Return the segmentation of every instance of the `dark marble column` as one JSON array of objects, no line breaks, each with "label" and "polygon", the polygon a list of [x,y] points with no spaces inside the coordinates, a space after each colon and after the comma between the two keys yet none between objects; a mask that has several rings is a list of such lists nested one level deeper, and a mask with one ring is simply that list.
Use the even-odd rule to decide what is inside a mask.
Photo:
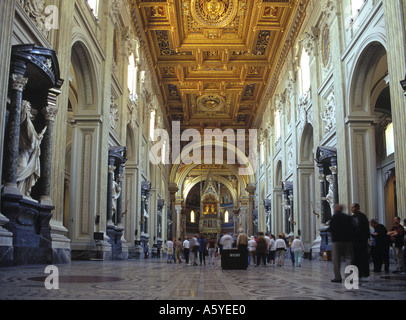
[{"label": "dark marble column", "polygon": [[10,81],[11,87],[11,103],[8,110],[8,119],[5,134],[5,143],[3,163],[4,167],[3,176],[4,185],[3,194],[10,194],[21,195],[17,187],[17,175],[19,151],[20,128],[23,91],[28,81],[28,79],[24,77],[26,69],[26,65],[22,62],[18,61],[12,64],[12,73]]},{"label": "dark marble column", "polygon": [[56,105],[57,101],[56,102],[57,97],[60,93],[60,90],[56,89],[51,89],[48,95],[47,99],[48,105],[42,109],[43,114],[45,118],[45,122],[47,129],[44,135],[41,145],[41,154],[40,158],[41,170],[41,177],[39,181],[40,187],[40,203],[47,205],[52,205],[51,194],[51,178],[52,162],[53,140],[54,124],[55,120],[58,110]]}]

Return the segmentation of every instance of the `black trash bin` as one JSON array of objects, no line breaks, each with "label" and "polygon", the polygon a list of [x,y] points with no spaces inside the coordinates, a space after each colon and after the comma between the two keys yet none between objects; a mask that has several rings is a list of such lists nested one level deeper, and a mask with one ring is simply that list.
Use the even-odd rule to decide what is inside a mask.
[{"label": "black trash bin", "polygon": [[222,269],[233,270],[246,270],[248,266],[248,252],[247,250],[241,251],[237,249],[224,249],[222,250],[221,259],[221,265]]}]

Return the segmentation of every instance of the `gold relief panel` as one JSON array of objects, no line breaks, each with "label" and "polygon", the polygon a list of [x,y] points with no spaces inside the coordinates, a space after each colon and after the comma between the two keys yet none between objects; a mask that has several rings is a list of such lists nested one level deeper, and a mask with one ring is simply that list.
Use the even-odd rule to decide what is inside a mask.
[{"label": "gold relief panel", "polygon": [[277,8],[273,6],[267,6],[264,8],[263,17],[264,18],[277,18],[278,12],[278,8]]},{"label": "gold relief panel", "polygon": [[210,95],[206,95],[202,96],[197,99],[197,105],[199,109],[200,110],[204,111],[213,112],[222,110],[225,105],[225,101],[223,97],[219,95],[212,94]]},{"label": "gold relief panel", "polygon": [[150,12],[151,10],[151,17],[156,18],[161,18],[166,16],[165,10],[163,6],[153,6],[155,7],[151,7]]},{"label": "gold relief panel", "polygon": [[191,13],[194,20],[202,26],[206,28],[220,28],[224,27],[229,24],[233,21],[237,14],[238,8],[238,0],[191,0]]}]

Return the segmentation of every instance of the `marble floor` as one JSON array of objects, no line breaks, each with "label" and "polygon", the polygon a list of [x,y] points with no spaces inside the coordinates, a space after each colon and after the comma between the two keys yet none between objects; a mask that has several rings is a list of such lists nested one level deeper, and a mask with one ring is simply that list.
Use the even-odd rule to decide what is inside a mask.
[{"label": "marble floor", "polygon": [[[370,282],[361,282],[358,289],[347,290],[344,283],[331,283],[333,262],[304,260],[301,267],[293,267],[289,260],[281,267],[271,265],[256,267],[251,266],[246,270],[223,270],[218,259],[215,266],[192,266],[184,264],[168,264],[165,259],[144,260],[110,261],[74,261],[69,264],[56,266],[58,270],[46,271],[44,266],[9,267],[0,269],[0,300],[170,300],[197,300],[201,301],[230,300],[248,301],[253,300],[406,300],[406,275],[389,273],[371,273]],[[60,285],[57,289],[47,289],[45,285],[47,276],[57,276],[59,282],[47,281],[54,285]]]}]

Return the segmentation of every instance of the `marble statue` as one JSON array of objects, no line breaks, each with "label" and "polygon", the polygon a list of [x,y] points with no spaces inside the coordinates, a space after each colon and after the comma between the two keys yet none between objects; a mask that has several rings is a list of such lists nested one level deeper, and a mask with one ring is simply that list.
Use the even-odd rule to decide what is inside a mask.
[{"label": "marble statue", "polygon": [[114,179],[114,175],[113,177],[112,195],[112,215],[116,214],[117,210],[117,200],[120,196],[121,192],[121,188],[119,183]]},{"label": "marble statue", "polygon": [[327,175],[326,178],[329,184],[329,189],[327,194],[325,198],[325,200],[329,203],[331,211],[330,211],[332,215],[334,211],[334,191],[333,176],[331,175]]},{"label": "marble statue", "polygon": [[48,128],[46,126],[39,135],[37,132],[32,121],[35,119],[36,111],[32,109],[30,102],[24,100],[22,103],[21,118],[20,144],[19,149],[19,154],[17,176],[17,185],[22,195],[31,199],[31,190],[40,177],[40,147],[44,134]]}]

